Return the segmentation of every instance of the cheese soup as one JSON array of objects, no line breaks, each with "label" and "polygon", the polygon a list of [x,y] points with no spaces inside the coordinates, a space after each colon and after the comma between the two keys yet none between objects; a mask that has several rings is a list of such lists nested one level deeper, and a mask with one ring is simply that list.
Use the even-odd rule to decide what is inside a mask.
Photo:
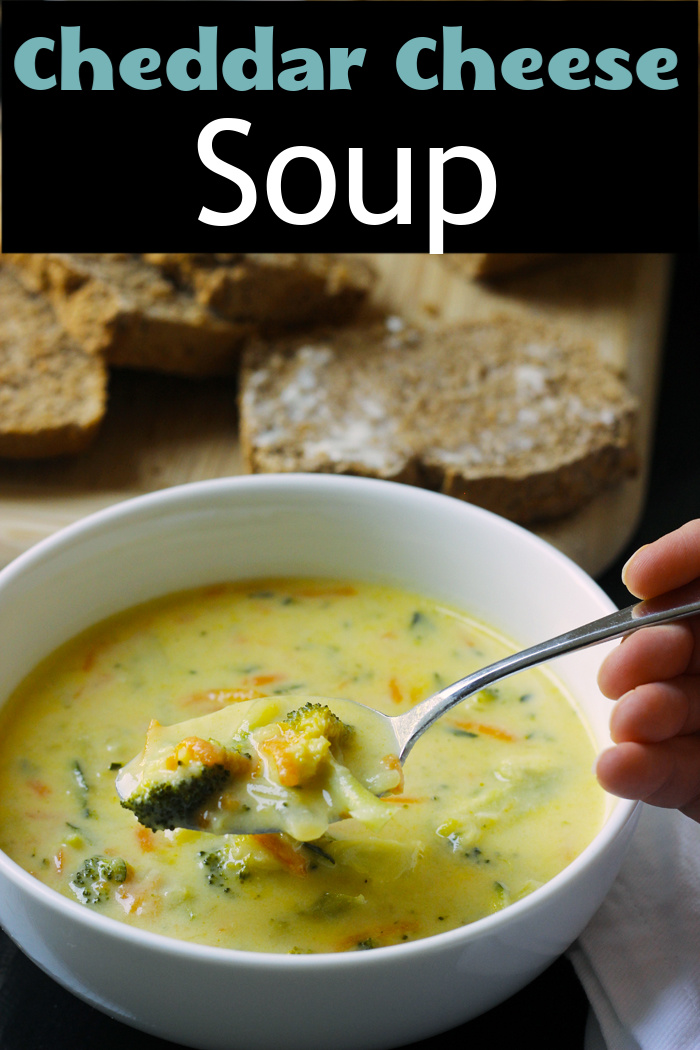
[{"label": "cheese soup", "polygon": [[168,726],[266,696],[281,699],[289,711],[306,696],[347,698],[391,715],[401,713],[445,685],[505,655],[513,646],[462,612],[391,587],[321,579],[275,579],[206,587],[158,599],[113,617],[83,633],[45,660],[20,686],[0,712],[0,846],[32,875],[67,897],[112,918],[182,940],[260,952],[309,953],[368,949],[421,938],[470,923],[526,896],[569,864],[595,836],[603,821],[605,799],[592,774],[595,746],[574,704],[545,669],[532,669],[463,701],[422,736],[406,761],[403,789],[375,801],[382,812],[367,824],[354,817],[331,824],[321,836],[304,843],[286,834],[221,835],[181,829],[152,831],[119,802],[114,779],[142,748],[150,723]]}]

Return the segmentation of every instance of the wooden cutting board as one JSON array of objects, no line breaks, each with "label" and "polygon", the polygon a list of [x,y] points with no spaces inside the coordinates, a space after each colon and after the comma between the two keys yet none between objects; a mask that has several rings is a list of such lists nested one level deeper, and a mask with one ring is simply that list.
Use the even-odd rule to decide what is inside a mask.
[{"label": "wooden cutting board", "polygon": [[[639,447],[643,466],[638,476],[601,495],[578,514],[535,530],[596,576],[616,558],[634,531],[644,503],[654,424],[654,416],[670,259],[663,255],[608,255],[566,256],[535,269],[489,284],[467,280],[439,257],[419,254],[366,255],[379,275],[373,304],[426,324],[499,314],[544,316],[595,341],[602,356],[626,374],[627,382],[640,401]],[[237,441],[235,381],[198,381],[116,370],[111,377],[108,413],[94,446],[76,458],[35,462],[0,461],[0,566],[39,540],[91,512],[134,495],[189,481],[241,473],[243,469]]]}]

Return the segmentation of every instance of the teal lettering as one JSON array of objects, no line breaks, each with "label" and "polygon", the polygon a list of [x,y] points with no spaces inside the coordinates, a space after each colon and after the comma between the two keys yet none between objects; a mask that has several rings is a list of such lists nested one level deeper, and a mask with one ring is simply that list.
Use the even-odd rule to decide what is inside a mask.
[{"label": "teal lettering", "polygon": [[574,78],[572,74],[585,70],[589,64],[589,57],[586,51],[579,48],[566,48],[554,55],[549,63],[548,69],[550,77],[557,85],[568,90],[579,90],[590,87],[590,77]]},{"label": "teal lettering", "polygon": [[434,75],[430,77],[422,77],[418,72],[418,56],[422,50],[430,50],[435,51],[437,46],[434,39],[426,37],[416,37],[406,42],[399,50],[396,60],[396,69],[401,80],[409,87],[418,90],[427,90],[438,86],[438,77]]},{"label": "teal lettering", "polygon": [[[181,48],[172,53],[167,62],[166,69],[169,82],[180,91],[201,90],[217,90],[217,57],[216,53],[217,37],[217,26],[199,26],[199,48]],[[191,76],[188,69],[189,62],[197,62],[199,70],[196,76]]]},{"label": "teal lettering", "polygon": [[57,85],[55,74],[48,77],[39,77],[36,71],[36,60],[38,52],[43,49],[54,51],[55,41],[46,37],[35,37],[24,42],[18,49],[15,56],[14,65],[15,72],[18,78],[25,86],[34,90],[46,90]]},{"label": "teal lettering", "polygon": [[92,90],[113,90],[112,64],[106,53],[98,48],[92,48],[80,49],[80,26],[69,27],[63,26],[61,32],[61,90],[82,90],[80,79],[80,66],[86,62],[92,66],[93,73]]},{"label": "teal lettering", "polygon": [[284,70],[278,75],[278,84],[284,90],[292,91],[307,90],[324,90],[324,72],[323,61],[315,50],[303,47],[290,50],[282,54],[281,58],[284,63],[298,61],[298,65],[290,69]]},{"label": "teal lettering", "polygon": [[526,73],[534,73],[542,67],[542,56],[540,52],[532,48],[520,48],[508,54],[503,61],[501,67],[501,73],[505,81],[511,86],[520,90],[534,90],[542,87],[545,81],[540,77],[527,77]]},{"label": "teal lettering", "polygon": [[[272,59],[273,27],[261,27],[255,26],[255,49],[237,48],[226,55],[222,64],[222,75],[226,83],[234,90],[243,91],[254,89],[261,90],[272,90],[274,85],[273,80],[273,63]],[[251,62],[255,67],[255,73],[248,77],[244,71],[245,64]]]},{"label": "teal lettering", "polygon": [[120,77],[127,85],[138,90],[152,90],[161,86],[161,77],[144,80],[144,74],[155,71],[160,66],[160,54],[152,48],[140,48],[127,53],[122,60],[119,67]]},{"label": "teal lettering", "polygon": [[495,90],[495,78],[494,63],[487,52],[479,48],[469,48],[462,51],[462,26],[451,27],[445,26],[443,30],[443,90],[463,90],[462,69],[466,62],[471,63],[474,69],[474,90]]},{"label": "teal lettering", "polygon": [[657,90],[667,90],[678,87],[678,78],[661,79],[659,74],[663,72],[670,72],[677,67],[677,56],[675,52],[667,48],[661,48],[652,49],[641,56],[636,65],[638,79],[648,87]]},{"label": "teal lettering", "polygon": [[617,48],[609,48],[600,52],[596,58],[596,65],[601,72],[608,75],[601,77],[596,75],[594,82],[595,86],[608,90],[622,90],[628,88],[633,82],[632,73],[621,63],[630,59],[629,53]]},{"label": "teal lettering", "polygon": [[351,90],[349,79],[349,69],[354,66],[362,67],[366,54],[366,48],[357,48],[348,53],[348,48],[330,47],[330,66],[331,70],[330,83],[330,90]]}]

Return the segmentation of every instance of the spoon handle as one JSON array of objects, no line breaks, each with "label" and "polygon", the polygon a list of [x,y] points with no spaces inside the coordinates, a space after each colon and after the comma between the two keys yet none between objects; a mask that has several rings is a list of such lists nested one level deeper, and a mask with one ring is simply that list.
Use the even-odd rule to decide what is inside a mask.
[{"label": "spoon handle", "polygon": [[631,633],[641,628],[667,622],[680,620],[700,613],[700,579],[657,598],[641,601],[491,664],[454,683],[427,699],[405,714],[394,718],[394,729],[399,745],[399,757],[403,760],[419,736],[448,710],[474,693],[497,681],[553,658]]}]

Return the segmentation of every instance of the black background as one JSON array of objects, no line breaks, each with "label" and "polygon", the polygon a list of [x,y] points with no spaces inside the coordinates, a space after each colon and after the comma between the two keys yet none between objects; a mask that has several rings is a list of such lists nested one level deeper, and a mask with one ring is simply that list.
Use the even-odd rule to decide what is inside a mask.
[{"label": "black background", "polygon": [[[428,251],[428,142],[477,147],[491,159],[497,175],[497,200],[486,218],[471,226],[446,227],[445,250],[536,251],[676,251],[694,248],[697,198],[697,5],[692,2],[524,3],[331,3],[213,3],[119,2],[46,4],[30,0],[4,0],[3,83],[4,249],[41,252],[60,245],[63,251],[142,250],[147,245],[221,251],[233,239],[236,250]],[[178,91],[166,82],[154,92],[130,89],[115,75],[115,91],[92,91],[90,66],[83,65],[83,91],[29,90],[14,77],[13,58],[19,44],[38,34],[60,40],[60,25],[81,25],[81,47],[101,47],[116,67],[125,53],[142,45],[156,48],[164,61],[177,48],[198,46],[197,25],[219,25],[219,58],[235,47],[253,46],[255,23],[275,26],[275,54],[303,45],[327,57],[329,46],[368,49],[363,68],[350,70],[352,91],[232,91],[221,79],[219,91]],[[518,47],[536,47],[545,58],[544,88],[520,92],[497,76],[495,91],[472,91],[465,66],[465,91],[411,90],[398,79],[393,62],[401,44],[417,35],[442,40],[442,25],[463,25],[463,45],[486,49],[499,69],[503,57]],[[678,89],[657,92],[636,81],[624,91],[560,89],[546,77],[546,61],[559,50],[572,45],[594,54],[607,47],[622,47],[635,60],[648,49],[666,45],[678,53]],[[266,203],[265,180],[270,162],[283,148],[311,144],[332,159],[338,183],[335,204],[326,218],[310,226],[292,226],[277,218]],[[248,221],[222,230],[197,221],[201,206],[228,212],[241,201],[237,187],[204,167],[197,154],[197,137],[209,120],[233,116],[252,122],[248,137],[229,132],[216,138],[215,152],[252,175],[258,191],[258,205]],[[365,149],[366,206],[380,212],[395,204],[395,149],[391,142],[412,144],[413,222],[367,227],[353,218],[347,205],[347,148],[356,143]],[[447,164],[446,206],[462,212],[477,203],[480,184],[474,165],[458,159]],[[319,177],[310,161],[296,160],[288,167],[283,188],[289,208],[304,212],[316,202]],[[42,52],[43,76],[57,67],[56,53]]]}]

